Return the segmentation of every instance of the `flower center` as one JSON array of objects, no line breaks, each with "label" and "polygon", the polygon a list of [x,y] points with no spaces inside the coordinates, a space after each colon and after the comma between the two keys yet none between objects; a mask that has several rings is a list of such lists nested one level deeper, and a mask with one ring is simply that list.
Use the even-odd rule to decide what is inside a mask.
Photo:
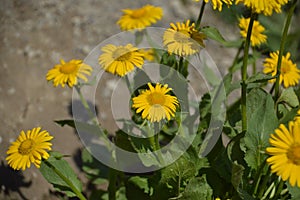
[{"label": "flower center", "polygon": [[165,99],[164,95],[160,93],[155,92],[151,94],[150,94],[148,98],[148,101],[151,106],[156,105],[156,106],[159,105],[164,105],[165,101]]},{"label": "flower center", "polygon": [[144,9],[138,9],[136,10],[135,10],[131,13],[131,17],[137,19],[135,18],[140,18],[144,16],[146,12],[146,10]]},{"label": "flower center", "polygon": [[129,60],[130,56],[131,56],[131,52],[128,49],[124,48],[120,48],[114,51],[112,56],[114,60],[120,61],[124,61]]},{"label": "flower center", "polygon": [[287,63],[283,61],[281,65],[281,73],[285,74],[286,73],[290,71],[290,65]]},{"label": "flower center", "polygon": [[62,73],[66,74],[70,74],[76,71],[77,69],[77,65],[73,63],[65,63],[65,64],[61,66],[60,71]]},{"label": "flower center", "polygon": [[300,144],[295,144],[297,145],[293,145],[289,150],[287,153],[287,156],[290,161],[296,165],[300,165]]},{"label": "flower center", "polygon": [[31,152],[33,148],[35,143],[34,142],[32,139],[28,139],[24,141],[23,141],[19,147],[18,150],[19,153],[23,155],[27,155]]},{"label": "flower center", "polygon": [[189,42],[190,38],[190,33],[186,30],[179,30],[179,31],[175,33],[174,38],[177,42],[181,43],[185,43]]}]

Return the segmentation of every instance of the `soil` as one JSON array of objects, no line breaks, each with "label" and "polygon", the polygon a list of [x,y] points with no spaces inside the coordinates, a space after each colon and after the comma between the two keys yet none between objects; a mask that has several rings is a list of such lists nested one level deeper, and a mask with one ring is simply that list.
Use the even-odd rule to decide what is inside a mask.
[{"label": "soil", "polygon": [[[162,7],[164,11],[164,17],[155,26],[168,28],[170,22],[180,21],[197,16],[200,5],[191,1],[178,1],[141,0],[137,1],[127,0],[112,0],[108,1],[102,0],[64,0],[41,1],[29,0],[1,0],[0,11],[0,97],[0,117],[1,121],[0,136],[0,199],[29,199],[33,200],[50,199],[59,199],[52,187],[42,176],[38,169],[33,166],[25,171],[15,171],[8,167],[5,159],[7,150],[10,144],[19,134],[21,130],[28,130],[38,126],[49,131],[54,137],[52,149],[71,156],[67,160],[84,184],[87,180],[80,168],[80,153],[83,148],[81,141],[72,128],[66,127],[59,127],[53,120],[70,119],[69,108],[72,96],[72,89],[59,87],[54,88],[51,83],[47,83],[45,76],[48,70],[58,63],[61,58],[66,60],[75,59],[84,59],[93,48],[107,38],[120,32],[116,22],[122,14],[121,10],[125,8],[138,8],[148,3]],[[238,30],[233,34],[230,32],[234,29],[232,25],[224,25],[218,16],[213,14],[212,10],[208,7],[203,19],[203,25],[217,26],[228,40],[236,37]],[[220,67],[229,65],[231,59],[234,55],[234,50],[225,50],[216,43],[207,41],[207,50],[212,53],[214,59]],[[104,113],[109,112],[102,106],[99,112]]]}]

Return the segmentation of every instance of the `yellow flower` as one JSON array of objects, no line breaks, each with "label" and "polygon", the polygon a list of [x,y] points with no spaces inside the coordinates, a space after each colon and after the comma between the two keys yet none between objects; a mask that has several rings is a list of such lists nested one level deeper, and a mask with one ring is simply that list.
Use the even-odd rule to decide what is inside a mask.
[{"label": "yellow flower", "polygon": [[135,66],[141,68],[144,63],[143,53],[138,52],[138,48],[134,47],[132,44],[128,44],[125,46],[117,46],[110,44],[109,44],[100,49],[104,52],[99,58],[99,63],[107,72],[121,76],[125,76],[128,72],[133,71]]},{"label": "yellow flower", "polygon": [[[251,45],[253,46],[257,46],[261,45],[261,44],[266,42],[267,38],[267,36],[262,33],[266,30],[265,29],[259,22],[260,21],[254,21],[252,30],[251,39]],[[244,39],[245,37],[246,39],[247,35],[248,27],[250,22],[250,18],[244,19],[246,18],[240,18],[239,21],[239,26],[241,30],[240,33]]]},{"label": "yellow flower", "polygon": [[85,74],[90,76],[92,69],[89,65],[85,64],[84,64],[82,60],[72,60],[68,62],[66,62],[62,59],[59,61],[62,63],[55,65],[53,69],[49,70],[46,76],[47,81],[53,81],[53,85],[56,87],[60,84],[63,88],[67,83],[69,87],[72,87],[77,84],[78,80],[76,79],[80,78],[85,81],[87,81],[87,79],[85,76]]},{"label": "yellow flower", "polygon": [[154,49],[147,49],[149,50],[144,49],[140,49],[137,51],[143,54],[143,57],[145,60],[152,61],[154,60]]},{"label": "yellow flower", "polygon": [[[222,8],[224,2],[227,6],[232,5],[232,1],[234,0],[211,0],[211,3],[213,7],[214,10],[218,9],[218,11],[222,11]],[[207,3],[210,1],[210,0],[204,0],[206,4]],[[193,1],[199,2],[199,0],[195,0]]]},{"label": "yellow flower", "polygon": [[288,128],[285,125],[281,124],[278,129],[275,130],[275,133],[271,134],[269,142],[272,147],[267,147],[266,151],[271,157],[268,158],[267,161],[271,166],[271,171],[279,176],[281,176],[283,181],[286,181],[288,178],[291,186],[295,186],[297,184],[298,187],[300,187],[300,173],[299,175],[300,169],[300,123],[291,121]]},{"label": "yellow flower", "polygon": [[300,110],[298,110],[296,116],[294,117],[294,121],[300,123]]},{"label": "yellow flower", "polygon": [[161,84],[157,83],[155,87],[152,86],[149,82],[148,85],[149,89],[147,90],[142,91],[138,96],[133,98],[133,103],[132,107],[137,109],[135,113],[139,113],[142,112],[142,118],[148,120],[152,122],[158,122],[163,119],[167,118],[167,120],[170,120],[172,116],[173,118],[175,115],[176,108],[179,104],[179,103],[176,97],[168,94],[167,93],[173,89],[167,87],[169,86],[166,84],[162,86]]},{"label": "yellow flower", "polygon": [[278,13],[282,12],[281,11],[281,6],[288,3],[288,0],[236,0],[236,4],[240,3],[240,2],[244,3],[245,6],[251,9],[256,13],[262,13],[267,16],[268,16],[272,15],[273,11],[273,10]]},{"label": "yellow flower", "polygon": [[190,26],[190,20],[187,20],[186,23],[181,23],[177,22],[176,25],[173,23],[170,24],[171,28],[168,29],[164,32],[163,41],[164,46],[166,47],[169,53],[174,53],[180,56],[188,56],[196,53],[200,51],[200,44],[203,48],[205,46],[203,42],[205,36],[203,33],[199,33],[195,28],[195,24],[193,22]]},{"label": "yellow flower", "polygon": [[[280,78],[280,84],[283,83],[284,87],[288,87],[297,85],[299,83],[300,75],[300,71],[297,67],[290,59],[290,55],[289,51],[286,55],[282,57],[281,69]],[[271,52],[270,54],[270,58],[266,58],[264,63],[264,67],[265,67],[263,71],[265,74],[270,74],[273,76],[275,76],[277,72],[277,66],[279,50],[275,52]],[[271,82],[275,82],[275,78],[269,81]]]},{"label": "yellow flower", "polygon": [[16,141],[12,143],[8,150],[6,159],[11,167],[16,170],[22,169],[23,170],[30,167],[32,162],[38,169],[40,166],[42,158],[44,159],[48,159],[49,155],[46,150],[51,150],[52,145],[50,142],[53,138],[48,132],[44,130],[42,132],[40,126],[26,132],[22,131]]},{"label": "yellow flower", "polygon": [[139,29],[143,29],[155,23],[162,18],[163,14],[163,12],[162,8],[153,6],[151,5],[145,5],[144,7],[136,9],[124,9],[123,12],[124,13],[122,17],[118,20],[117,24],[120,26],[121,30],[125,30],[124,31],[128,30]]}]

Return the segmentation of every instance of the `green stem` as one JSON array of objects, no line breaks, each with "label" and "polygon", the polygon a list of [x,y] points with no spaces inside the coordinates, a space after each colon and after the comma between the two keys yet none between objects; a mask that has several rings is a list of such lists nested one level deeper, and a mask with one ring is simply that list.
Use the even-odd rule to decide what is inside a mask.
[{"label": "green stem", "polygon": [[56,173],[70,188],[76,195],[80,200],[86,200],[86,199],[83,195],[76,187],[65,175],[49,162],[46,160],[44,160],[44,163]]},{"label": "green stem", "polygon": [[261,199],[264,193],[266,185],[267,185],[269,179],[270,173],[270,167],[268,167],[268,169],[267,173],[263,179],[263,181],[261,185],[259,185],[260,189],[260,190],[257,196],[258,199]]},{"label": "green stem", "polygon": [[98,124],[98,121],[96,117],[95,118],[95,114],[91,111],[89,104],[88,106],[88,103],[85,98],[84,98],[79,86],[76,85],[75,88],[79,96],[83,106],[84,106],[85,110],[87,111],[90,118],[95,124]]},{"label": "green stem", "polygon": [[109,175],[109,183],[108,190],[109,196],[109,200],[116,200],[116,188],[117,174],[116,170],[112,168],[110,168]]},{"label": "green stem", "polygon": [[287,16],[284,28],[281,39],[280,48],[278,57],[277,68],[276,78],[275,87],[275,101],[278,99],[280,91],[280,76],[281,70],[282,58],[286,42],[288,32],[292,17],[296,6],[297,0],[293,0]]},{"label": "green stem", "polygon": [[266,164],[266,158],[263,163],[261,165],[256,174],[256,177],[255,177],[253,185],[254,185],[253,194],[254,195],[256,195],[259,185],[261,180],[262,172]]},{"label": "green stem", "polygon": [[274,200],[279,199],[281,199],[279,197],[282,191],[284,185],[284,181],[281,179],[279,183],[275,194],[273,198]]},{"label": "green stem", "polygon": [[200,29],[200,26],[204,12],[204,10],[206,3],[205,4],[204,0],[202,2],[202,3],[198,17],[197,21],[196,22],[195,28],[198,30]]},{"label": "green stem", "polygon": [[133,90],[132,85],[131,85],[127,75],[125,75],[125,80],[130,93],[131,96],[133,92]]},{"label": "green stem", "polygon": [[247,119],[246,104],[247,86],[246,82],[247,76],[247,69],[249,52],[251,37],[254,20],[256,16],[254,13],[252,13],[248,27],[247,35],[245,43],[244,52],[243,63],[241,73],[242,79],[242,83],[241,91],[242,95],[241,100],[241,105],[242,123],[242,131],[246,131],[247,129]]},{"label": "green stem", "polygon": [[234,71],[233,70],[235,65],[237,64],[239,57],[244,45],[244,43],[242,43],[238,50],[233,62],[230,68],[229,69],[229,70],[232,74]]}]

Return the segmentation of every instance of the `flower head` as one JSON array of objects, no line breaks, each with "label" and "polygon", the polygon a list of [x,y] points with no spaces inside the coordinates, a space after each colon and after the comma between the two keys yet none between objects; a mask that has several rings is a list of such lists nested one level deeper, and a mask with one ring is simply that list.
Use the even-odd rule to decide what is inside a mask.
[{"label": "flower head", "polygon": [[[286,55],[282,57],[280,80],[279,79],[280,84],[283,83],[284,87],[288,87],[297,85],[299,83],[300,77],[300,71],[297,67],[290,59],[290,55],[289,51]],[[270,74],[273,76],[275,76],[277,72],[277,66],[279,51],[275,51],[277,52],[271,52],[270,54],[270,58],[266,58],[264,63],[264,67],[265,67],[263,71],[265,74]],[[271,82],[275,82],[275,78],[269,81]]]},{"label": "flower head", "polygon": [[22,131],[16,141],[12,143],[8,150],[6,159],[11,167],[16,170],[22,169],[23,170],[30,167],[32,162],[38,169],[40,166],[42,158],[44,159],[48,159],[49,155],[46,150],[51,150],[52,145],[50,142],[53,138],[48,132],[44,130],[42,132],[40,126],[26,132]]},{"label": "flower head", "polygon": [[146,49],[148,50],[144,49],[139,49],[138,51],[143,54],[144,61],[145,60],[152,61],[154,60],[154,56],[155,52],[154,54],[154,49]]},{"label": "flower head", "polygon": [[162,8],[153,6],[151,5],[146,5],[141,8],[135,9],[124,9],[123,12],[124,13],[122,17],[118,20],[117,24],[120,26],[121,30],[125,30],[124,31],[128,30],[139,29],[143,29],[155,23],[162,18],[163,14]]},{"label": "flower head", "polygon": [[139,52],[138,49],[131,44],[127,44],[126,46],[117,46],[110,44],[108,44],[102,48],[103,54],[100,55],[99,59],[99,63],[107,72],[121,76],[125,76],[128,72],[133,71],[135,66],[141,68],[144,63],[144,57],[143,59],[144,54]]},{"label": "flower head", "polygon": [[[259,22],[260,21],[254,21],[253,25],[252,32],[250,40],[251,40],[251,45],[253,46],[257,46],[261,45],[261,44],[266,42],[267,38],[267,36],[262,33],[266,30],[265,29]],[[250,18],[244,19],[246,18],[240,18],[239,21],[239,26],[241,30],[240,33],[244,39],[245,37],[246,39],[247,35],[248,27],[250,22]]]},{"label": "flower head", "polygon": [[286,181],[288,178],[291,185],[295,187],[296,183],[299,188],[300,186],[300,178],[299,174],[300,170],[300,123],[291,121],[288,128],[285,125],[281,124],[278,129],[275,130],[275,133],[271,134],[269,141],[271,146],[266,149],[266,152],[271,156],[267,159],[267,163],[271,164],[271,169],[272,173],[276,173],[277,175],[282,177],[282,180]]},{"label": "flower head", "polygon": [[62,59],[61,59],[59,64],[55,65],[51,70],[49,70],[46,76],[47,81],[53,81],[53,85],[56,87],[60,84],[63,88],[64,87],[66,83],[69,87],[72,87],[77,84],[79,78],[83,79],[81,80],[87,81],[87,79],[84,75],[90,75],[92,70],[92,69],[89,65],[85,64],[84,64],[82,60],[72,60],[68,62],[66,62]]},{"label": "flower head", "polygon": [[[224,2],[227,6],[232,5],[232,1],[234,0],[211,0],[211,3],[213,7],[214,10],[218,9],[218,11],[222,11],[222,8]],[[210,0],[204,0],[206,4],[207,3],[210,1]],[[197,2],[200,0],[193,0]]]},{"label": "flower head", "polygon": [[152,122],[158,122],[163,119],[167,118],[167,120],[170,120],[172,116],[173,118],[175,115],[176,108],[179,104],[179,103],[176,97],[166,93],[172,90],[171,88],[168,88],[168,85],[162,85],[158,83],[157,83],[154,88],[151,83],[147,83],[149,88],[150,89],[142,91],[138,96],[133,98],[133,103],[132,107],[137,109],[135,113],[139,113],[142,112],[142,118],[148,120]]},{"label": "flower head", "polygon": [[273,11],[273,10],[278,13],[282,12],[281,11],[281,6],[287,4],[288,2],[288,0],[236,0],[236,4],[240,3],[240,2],[244,3],[245,6],[253,10],[254,12],[259,14],[262,13],[267,16],[268,16],[272,15]]},{"label": "flower head", "polygon": [[186,23],[181,23],[177,22],[176,25],[173,23],[170,24],[171,28],[168,28],[165,32],[163,38],[163,43],[164,45],[167,49],[169,53],[174,53],[179,55],[180,56],[188,56],[196,53],[200,51],[201,46],[203,47],[205,46],[203,42],[205,36],[203,33],[199,33],[195,28],[195,24],[193,22],[190,26],[190,20],[187,20]]}]

